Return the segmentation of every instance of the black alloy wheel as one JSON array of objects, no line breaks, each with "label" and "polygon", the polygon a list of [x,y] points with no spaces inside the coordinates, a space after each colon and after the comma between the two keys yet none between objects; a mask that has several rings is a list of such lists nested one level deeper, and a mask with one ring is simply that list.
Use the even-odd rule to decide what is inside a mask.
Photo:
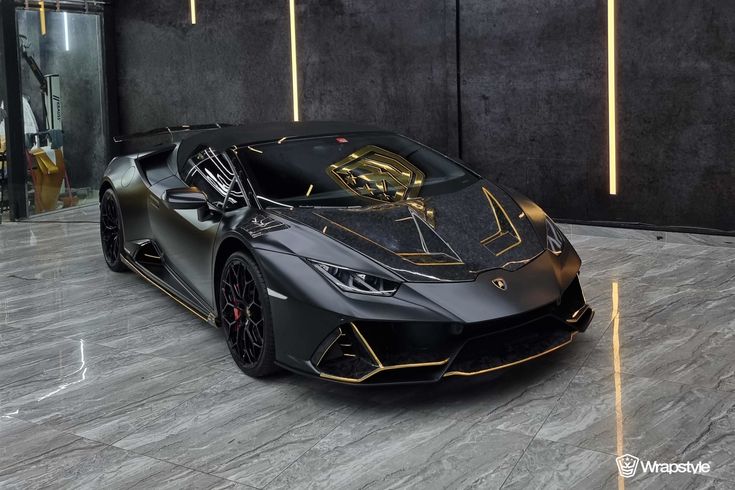
[{"label": "black alloy wheel", "polygon": [[123,232],[120,220],[120,214],[117,199],[112,189],[108,189],[104,194],[100,203],[100,234],[104,258],[109,268],[116,272],[122,272],[127,270],[127,268],[121,259],[121,254],[123,243]]},{"label": "black alloy wheel", "polygon": [[275,348],[267,290],[263,276],[252,258],[240,252],[236,252],[228,259],[223,268],[219,288],[219,299],[221,323],[230,353],[240,369],[250,376],[257,377],[265,376],[276,371],[275,358]]}]

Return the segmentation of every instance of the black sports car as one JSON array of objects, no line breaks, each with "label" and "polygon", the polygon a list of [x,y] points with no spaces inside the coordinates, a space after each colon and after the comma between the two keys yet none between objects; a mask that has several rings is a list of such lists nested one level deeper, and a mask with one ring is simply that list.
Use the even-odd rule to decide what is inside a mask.
[{"label": "black sports car", "polygon": [[485,373],[530,360],[566,345],[588,326],[593,314],[582,293],[578,277],[581,260],[554,222],[534,203],[514,191],[495,186],[456,161],[401,135],[366,126],[347,123],[309,122],[206,129],[199,127],[167,128],[172,143],[114,159],[106,170],[100,190],[102,248],[107,265],[114,271],[132,269],[202,319],[221,328],[236,364],[249,376],[264,376],[279,367],[340,382],[369,384],[436,381],[444,377]]}]

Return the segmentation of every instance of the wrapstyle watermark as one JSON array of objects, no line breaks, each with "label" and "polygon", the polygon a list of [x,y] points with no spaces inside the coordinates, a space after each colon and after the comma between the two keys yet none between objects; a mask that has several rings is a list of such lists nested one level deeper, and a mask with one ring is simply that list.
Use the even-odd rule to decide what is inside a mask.
[{"label": "wrapstyle watermark", "polygon": [[616,458],[616,462],[620,476],[624,478],[630,478],[636,475],[639,470],[643,473],[653,473],[674,474],[678,473],[703,474],[710,472],[711,468],[711,463],[699,461],[695,462],[663,462],[644,460],[629,454],[625,454]]}]

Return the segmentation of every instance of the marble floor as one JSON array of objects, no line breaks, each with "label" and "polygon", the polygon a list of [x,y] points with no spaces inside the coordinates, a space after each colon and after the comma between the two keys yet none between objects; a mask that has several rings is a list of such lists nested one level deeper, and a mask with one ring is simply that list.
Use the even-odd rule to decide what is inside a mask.
[{"label": "marble floor", "polygon": [[[246,378],[231,361],[220,332],[198,320],[133,274],[115,274],[107,270],[99,250],[95,206],[55,214],[32,222],[0,224],[0,488],[447,488],[735,488],[735,249],[732,239],[564,226],[584,261],[581,279],[588,300],[598,312],[590,328],[571,345],[548,356],[490,376],[445,381],[435,385],[393,388],[340,386],[285,373],[263,381]],[[618,476],[615,457],[626,452],[646,461],[709,463],[708,474],[661,474],[641,471],[625,481]]]}]

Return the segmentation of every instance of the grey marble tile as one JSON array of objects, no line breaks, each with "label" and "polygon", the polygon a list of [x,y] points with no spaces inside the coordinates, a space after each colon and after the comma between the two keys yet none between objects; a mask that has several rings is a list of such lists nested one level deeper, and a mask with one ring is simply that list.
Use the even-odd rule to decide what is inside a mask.
[{"label": "grey marble tile", "polygon": [[0,370],[11,375],[0,383],[0,411],[27,420],[103,442],[116,441],[222,379],[223,372],[201,368],[194,370],[180,362],[113,349],[95,344],[65,339],[54,342],[43,342],[35,335],[35,340],[12,344],[10,353],[0,351]]},{"label": "grey marble tile", "polygon": [[702,489],[723,490],[732,487],[732,482],[716,479],[703,475],[677,474],[673,475],[661,474],[647,474],[639,469],[634,477],[626,479],[619,477],[614,455],[589,450],[557,442],[535,439],[531,444],[503,486],[503,489],[577,489],[582,490],[605,489]]},{"label": "grey marble tile", "polygon": [[655,241],[665,240],[666,236],[666,232],[653,230],[645,230],[625,228],[610,227],[583,225],[574,224],[572,227],[572,235],[594,236],[616,238]]},{"label": "grey marble tile", "polygon": [[587,361],[587,365],[603,370],[613,370],[614,340],[617,340],[619,346],[620,368],[622,372],[696,386],[728,391],[735,391],[735,365],[732,360],[735,349],[735,330],[680,327],[631,321],[623,318],[618,322],[617,339],[614,339],[613,330],[609,330],[595,348],[593,353]]},{"label": "grey marble tile", "polygon": [[614,455],[585,449],[557,442],[535,439],[529,446],[503,486],[503,489],[513,490],[532,489],[576,489],[583,490],[606,489],[618,489],[618,472]]},{"label": "grey marble tile", "polygon": [[675,462],[697,461],[710,462],[712,466],[711,477],[735,482],[735,394],[700,388],[654,379],[623,374],[617,379],[613,374],[592,368],[583,368],[576,377],[538,433],[537,437],[614,455],[621,443],[623,451],[644,459]]},{"label": "grey marble tile", "polygon": [[494,374],[463,378],[449,378],[433,386],[422,385],[398,387],[383,387],[369,390],[347,386],[331,385],[294,376],[293,382],[307,387],[317,393],[326,393],[347,398],[359,397],[369,403],[356,403],[357,414],[375,404],[419,412],[424,412],[453,419],[480,423],[485,426],[532,435],[538,430],[580,367],[563,362],[565,358],[561,355],[553,361],[542,359],[504,370]]},{"label": "grey marble tile", "polygon": [[317,443],[269,484],[267,489],[293,488],[499,488],[529,442],[531,437],[493,429],[481,422],[469,423],[410,410],[395,410],[377,407],[372,409],[357,411]]},{"label": "grey marble tile", "polygon": [[266,381],[249,382],[243,375],[234,375],[171,410],[137,432],[117,442],[116,446],[211,474],[257,487],[264,486],[338,425],[354,410],[348,404],[337,402],[326,396],[316,396],[308,390],[271,378]]},{"label": "grey marble tile", "polygon": [[702,246],[711,246],[731,248],[735,248],[735,237],[731,236],[698,234],[676,233],[669,232],[666,237],[666,242],[675,243],[688,244]]},{"label": "grey marble tile", "polygon": [[211,489],[238,488],[235,483],[209,475],[64,433],[8,417],[0,417],[0,438],[3,442],[3,447],[0,451],[0,487],[21,489],[52,488],[76,489],[81,488],[194,488]]}]

